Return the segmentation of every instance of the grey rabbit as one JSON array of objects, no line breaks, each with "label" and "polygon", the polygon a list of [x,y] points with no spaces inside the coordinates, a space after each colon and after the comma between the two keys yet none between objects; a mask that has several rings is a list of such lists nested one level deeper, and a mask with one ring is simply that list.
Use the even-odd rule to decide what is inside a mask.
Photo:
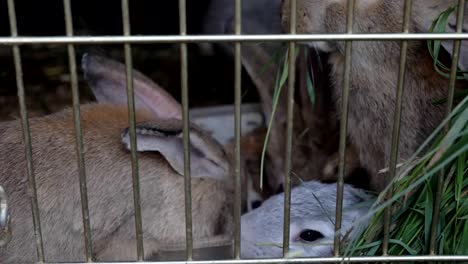
[{"label": "grey rabbit", "polygon": [[[124,65],[103,57],[88,55],[83,57],[83,71],[99,103],[81,105],[81,117],[83,130],[92,240],[94,253],[98,260],[136,260],[136,250],[132,182],[126,99],[126,78]],[[145,246],[145,259],[156,253],[165,244],[185,242],[185,220],[181,107],[167,92],[139,72],[134,71],[137,129],[143,234]],[[34,173],[36,177],[39,208],[46,261],[84,261],[84,245],[78,175],[72,109],[67,109],[44,117],[30,119]],[[192,125],[190,136],[191,156],[193,233],[196,247],[198,242],[230,237],[232,226],[230,203],[233,190],[230,161],[222,147],[202,130]],[[12,239],[5,248],[0,248],[0,263],[24,263],[37,261],[34,236],[21,125],[18,120],[0,123],[0,183],[8,194],[11,217]]]},{"label": "grey rabbit", "polygon": [[[378,172],[388,166],[389,162],[399,65],[400,42],[354,41],[353,46],[349,106],[348,133],[350,141],[358,150],[360,163],[369,170],[371,177],[371,189],[382,191],[390,181],[389,176]],[[405,161],[439,124],[446,114],[446,105],[434,105],[434,101],[446,98],[448,94],[448,80],[436,72],[425,41],[409,41],[400,136],[398,162]],[[347,0],[331,1],[297,0],[297,32],[306,34],[317,33],[346,33]],[[377,33],[402,32],[404,0],[387,1],[379,0],[357,0],[354,19],[354,33]],[[344,63],[344,42],[329,41],[331,42],[310,42],[310,47],[330,53],[328,62],[332,69],[330,76],[333,83],[332,90],[335,105],[340,113]],[[433,18],[457,1],[415,0],[413,4],[410,27],[410,32],[427,32]],[[290,1],[284,0],[282,10],[283,28],[289,31]],[[449,20],[452,25],[447,28],[448,32],[453,32],[454,13]],[[466,83],[459,81],[456,89],[466,88]],[[467,49],[462,49],[462,54],[466,57]],[[444,42],[445,47],[449,46],[450,42]],[[466,63],[461,60],[459,65]],[[464,28],[468,28],[465,21]],[[465,14],[467,9],[465,3]]]},{"label": "grey rabbit", "polygon": [[[337,185],[321,183],[317,181],[310,181],[293,188],[291,194],[290,241],[290,246],[289,250],[292,256],[305,257],[328,257],[333,255],[333,248],[336,194]],[[282,257],[283,227],[284,216],[283,214],[284,198],[283,194],[278,194],[269,198],[258,208],[242,216],[241,223],[242,232],[241,245],[242,256],[246,258],[265,258]],[[344,189],[342,227],[340,231],[340,236],[352,239],[356,237],[357,231],[368,225],[369,217],[365,216],[370,207],[373,197],[361,190],[345,184]]]}]

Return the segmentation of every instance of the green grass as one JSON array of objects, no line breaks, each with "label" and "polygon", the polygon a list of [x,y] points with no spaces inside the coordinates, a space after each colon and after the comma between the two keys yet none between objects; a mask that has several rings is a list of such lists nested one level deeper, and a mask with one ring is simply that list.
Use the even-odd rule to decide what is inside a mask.
[{"label": "green grass", "polygon": [[[438,224],[435,249],[437,254],[443,254],[468,255],[468,122],[468,96],[463,101],[456,107],[448,118],[438,127],[434,133],[403,166],[393,182],[393,197],[388,201],[382,203],[385,192],[381,194],[371,210],[369,216],[375,215],[372,219],[370,225],[360,234],[358,239],[349,242],[346,248],[345,255],[364,255],[371,256],[381,254],[381,248],[383,235],[382,226],[384,209],[393,202],[389,251],[389,255],[423,255],[429,253],[430,237],[433,209],[437,186],[437,178],[441,172],[444,176],[440,213]],[[449,126],[448,132],[443,128]]]},{"label": "green grass", "polygon": [[[289,71],[289,63],[288,58],[289,51],[287,48],[281,47],[278,52],[274,54],[270,62],[261,69],[261,72],[264,72],[266,67],[271,67],[274,63],[278,65],[277,74],[275,84],[273,97],[272,112],[270,118],[268,122],[267,130],[263,145],[261,157],[260,174],[260,188],[263,188],[264,166],[265,157],[267,148],[269,142],[271,130],[274,122],[278,107],[280,95],[288,77]],[[309,73],[306,80],[308,93],[311,104],[315,104],[315,95],[313,83]],[[296,59],[300,52],[300,46],[296,50]],[[304,57],[305,55],[307,59],[309,50],[305,49]],[[282,57],[280,52],[285,50],[284,54]]]},{"label": "green grass", "polygon": [[[441,47],[442,47],[442,41],[438,40],[428,40],[427,43],[428,49],[431,56],[433,58],[435,70],[441,75],[449,79],[450,71],[450,66],[446,66],[438,59]],[[456,10],[456,6],[451,6],[446,10],[441,13],[433,22],[429,30],[432,33],[445,33],[448,21],[449,16]],[[457,79],[462,80],[462,79],[466,80],[468,78],[466,74],[468,71],[457,70]]]},{"label": "green grass", "polygon": [[[345,255],[361,255],[372,256],[381,254],[383,234],[383,221],[384,209],[393,203],[389,247],[389,255],[424,255],[430,253],[430,240],[432,219],[437,190],[438,176],[442,174],[443,180],[441,199],[434,248],[436,254],[468,255],[468,106],[468,94],[466,90],[455,95],[461,102],[427,140],[404,165],[393,182],[392,186],[394,195],[389,201],[383,202],[385,192],[381,194],[368,215],[374,215],[369,226],[360,232],[359,238],[347,243]],[[429,51],[434,61],[434,68],[442,76],[449,78],[450,68],[440,62],[438,58],[441,46],[441,41],[427,41]],[[439,15],[432,24],[430,31],[440,33],[445,32],[449,15],[455,11],[455,7],[451,7]],[[457,75],[458,80],[466,79],[466,71],[458,70]],[[439,104],[444,103],[445,99],[433,103]]]}]

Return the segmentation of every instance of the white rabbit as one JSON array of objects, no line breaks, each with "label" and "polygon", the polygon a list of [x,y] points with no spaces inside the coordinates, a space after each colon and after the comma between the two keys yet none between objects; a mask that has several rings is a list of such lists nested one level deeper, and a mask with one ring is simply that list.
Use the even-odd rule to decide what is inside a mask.
[{"label": "white rabbit", "polygon": [[[315,181],[309,181],[292,189],[291,195],[290,222],[290,253],[302,257],[323,257],[332,256],[333,250],[334,229],[336,196],[336,184],[326,184]],[[243,258],[263,258],[282,257],[284,197],[282,193],[268,199],[258,208],[242,216],[241,223],[241,254]],[[361,219],[370,208],[369,202],[372,197],[361,190],[345,185],[344,190],[343,209],[341,235],[343,236],[350,232],[349,238],[353,238],[356,228],[366,227],[369,218]]]}]

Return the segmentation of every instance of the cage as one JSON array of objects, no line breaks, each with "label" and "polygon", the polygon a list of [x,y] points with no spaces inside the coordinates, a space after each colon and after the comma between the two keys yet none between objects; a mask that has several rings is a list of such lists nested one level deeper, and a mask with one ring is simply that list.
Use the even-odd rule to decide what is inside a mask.
[{"label": "cage", "polygon": [[[133,57],[137,56],[132,48],[137,45],[150,44],[177,44],[179,50],[180,76],[180,97],[182,102],[184,159],[184,176],[186,239],[185,245],[176,247],[176,251],[169,250],[160,254],[169,261],[149,261],[148,263],[295,263],[386,262],[420,262],[435,261],[468,262],[468,256],[431,254],[418,256],[398,256],[388,255],[388,237],[391,213],[387,211],[384,228],[386,233],[383,246],[383,255],[374,257],[360,256],[340,256],[340,237],[335,235],[334,244],[335,257],[307,258],[289,258],[290,228],[292,145],[293,129],[293,110],[296,69],[295,65],[297,44],[301,42],[328,41],[345,41],[345,52],[344,85],[342,96],[342,110],[340,117],[339,155],[340,159],[338,175],[335,231],[340,230],[343,204],[343,192],[348,111],[348,101],[350,94],[350,80],[352,43],[362,41],[401,41],[401,54],[399,58],[400,72],[398,79],[396,112],[395,116],[391,150],[390,173],[396,175],[398,141],[403,98],[404,76],[407,59],[408,42],[415,40],[452,40],[456,43],[453,50],[454,61],[460,56],[460,42],[468,39],[468,35],[462,31],[461,23],[465,4],[463,0],[458,1],[458,26],[455,33],[409,33],[412,0],[405,0],[404,21],[404,30],[400,33],[375,33],[369,34],[353,33],[353,19],[355,0],[348,0],[346,33],[338,34],[296,34],[297,14],[296,0],[290,0],[290,34],[272,34],[252,35],[242,34],[242,21],[241,16],[242,0],[233,0],[235,9],[235,34],[215,35],[200,35],[188,34],[187,4],[185,0],[169,4],[178,9],[179,35],[164,34],[160,35],[147,34],[143,28],[141,34],[137,35],[130,30],[129,0],[121,0],[121,10],[123,34],[74,36],[72,0],[63,0],[64,27],[66,34],[62,36],[51,36],[57,33],[44,28],[46,36],[24,36],[19,34],[17,13],[14,0],[8,0],[5,5],[8,12],[8,22],[4,19],[1,23],[10,25],[10,36],[0,36],[0,45],[12,51],[15,70],[15,76],[27,165],[27,179],[29,183],[32,207],[32,219],[38,263],[51,263],[45,258],[33,160],[34,147],[31,143],[23,71],[22,54],[23,48],[44,45],[49,45],[56,49],[66,47],[67,57],[69,65],[69,81],[72,92],[74,133],[75,131],[79,184],[82,210],[83,240],[85,247],[84,257],[88,263],[93,261],[92,235],[89,214],[83,139],[82,124],[80,117],[80,96],[75,47],[90,45],[123,45],[127,86],[128,105],[131,151],[134,207],[135,213],[136,261],[144,261],[144,247],[137,152],[133,70]],[[241,158],[240,139],[242,132],[249,124],[241,125],[245,118],[254,120],[253,128],[264,123],[257,106],[241,107],[243,100],[241,90],[243,85],[241,56],[243,44],[254,42],[288,42],[289,51],[287,60],[288,64],[287,120],[286,135],[284,185],[284,221],[283,258],[263,259],[241,259],[240,225],[241,213]],[[232,129],[235,140],[234,156],[235,174],[234,234],[231,242],[226,249],[233,255],[228,259],[216,260],[194,260],[194,255],[213,254],[210,250],[221,252],[219,248],[194,248],[192,225],[192,213],[190,159],[189,143],[190,139],[190,118],[203,125],[210,126],[210,117],[214,115],[224,116],[225,120],[234,121],[234,127],[227,126],[223,129]],[[234,45],[234,70],[233,86],[234,104],[233,108],[222,108],[200,109],[189,112],[188,45],[196,43],[228,43]],[[8,212],[8,198],[5,191],[0,188],[0,241],[7,244],[10,236]],[[452,63],[450,78],[450,94],[452,98],[456,80],[457,63]],[[170,261],[174,255],[185,255],[186,261]],[[218,132],[219,140],[226,142],[226,131]],[[438,225],[433,225],[431,232],[434,233]],[[437,222],[437,212],[432,221]],[[436,199],[440,203],[441,192]],[[90,10],[79,10],[85,13]],[[31,48],[32,53],[38,51]],[[142,13],[144,8],[138,8]],[[433,247],[430,252],[435,252]]]}]

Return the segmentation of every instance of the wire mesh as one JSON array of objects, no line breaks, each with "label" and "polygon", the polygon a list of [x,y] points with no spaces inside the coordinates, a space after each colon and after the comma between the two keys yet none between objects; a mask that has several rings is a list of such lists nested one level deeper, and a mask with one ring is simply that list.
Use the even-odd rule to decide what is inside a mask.
[{"label": "wire mesh", "polygon": [[[181,86],[182,92],[185,193],[186,249],[187,261],[170,263],[224,264],[229,263],[339,263],[344,261],[353,263],[368,262],[387,262],[468,261],[468,256],[438,256],[434,254],[436,224],[432,224],[430,256],[400,256],[354,257],[339,258],[340,237],[335,235],[334,246],[335,257],[330,258],[272,259],[240,260],[240,224],[241,190],[240,167],[241,103],[241,44],[245,42],[289,42],[289,70],[287,123],[286,160],[284,184],[284,204],[283,257],[287,256],[289,248],[291,185],[290,180],[292,147],[296,41],[346,41],[345,64],[339,151],[340,157],[337,195],[335,231],[339,231],[341,227],[342,206],[344,177],[348,105],[351,68],[352,41],[401,41],[400,65],[391,149],[390,174],[394,175],[396,171],[403,89],[405,80],[406,59],[409,40],[454,40],[454,51],[451,71],[448,112],[452,109],[457,67],[461,40],[468,40],[468,34],[462,32],[462,25],[464,9],[464,0],[458,0],[457,33],[450,34],[409,33],[409,24],[411,12],[412,0],[405,0],[403,33],[373,34],[353,34],[353,16],[355,0],[348,0],[347,27],[347,34],[296,34],[296,0],[290,0],[290,35],[241,35],[241,20],[242,0],[235,0],[235,35],[217,35],[193,36],[187,35],[186,20],[186,0],[179,0],[180,36],[131,36],[128,0],[122,0],[122,9],[124,34],[120,36],[73,36],[72,14],[69,0],[64,0],[65,20],[67,35],[54,37],[18,37],[14,0],[8,0],[8,9],[11,32],[11,37],[0,37],[0,45],[12,46],[22,124],[28,175],[38,259],[39,262],[45,262],[32,156],[31,138],[25,101],[20,49],[20,45],[51,44],[67,44],[71,79],[76,139],[77,160],[79,165],[80,188],[82,207],[86,261],[92,262],[92,244],[87,197],[82,131],[81,130],[75,55],[74,45],[107,44],[124,44],[130,129],[136,236],[137,238],[137,259],[143,262],[144,254],[138,171],[138,161],[136,152],[135,115],[131,44],[179,43],[181,59]],[[235,42],[235,82],[234,86],[235,98],[235,196],[234,221],[236,226],[234,240],[234,260],[193,261],[193,252],[190,159],[190,137],[188,107],[188,75],[187,44],[203,42]],[[387,255],[390,211],[387,211],[385,218],[385,237],[382,251]],[[440,187],[436,197],[435,207],[440,206]],[[434,209],[433,223],[437,222],[438,210]]]}]

